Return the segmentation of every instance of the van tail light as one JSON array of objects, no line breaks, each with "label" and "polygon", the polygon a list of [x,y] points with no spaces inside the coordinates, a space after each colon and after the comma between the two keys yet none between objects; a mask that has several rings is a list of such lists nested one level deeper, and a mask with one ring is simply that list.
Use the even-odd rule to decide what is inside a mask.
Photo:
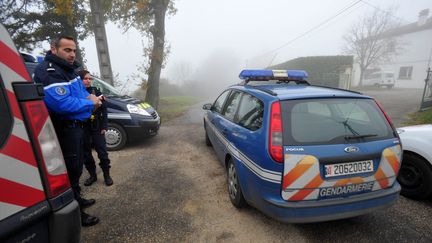
[{"label": "van tail light", "polygon": [[271,109],[270,117],[269,140],[269,153],[274,161],[281,163],[283,162],[283,155],[282,136],[283,132],[282,127],[282,120],[281,115],[280,102],[278,101],[273,103],[272,102]]},{"label": "van tail light", "polygon": [[34,137],[34,141],[36,141],[36,149],[43,163],[43,171],[46,177],[48,193],[49,198],[54,198],[70,188],[70,184],[65,164],[59,143],[58,142],[54,127],[49,117],[48,112],[43,101],[40,100],[23,102],[23,110],[29,122],[31,130],[31,133]]},{"label": "van tail light", "polygon": [[374,100],[375,102],[380,109],[383,113],[385,117],[393,129],[394,131],[395,129],[395,128],[390,118],[379,103],[375,98]]}]

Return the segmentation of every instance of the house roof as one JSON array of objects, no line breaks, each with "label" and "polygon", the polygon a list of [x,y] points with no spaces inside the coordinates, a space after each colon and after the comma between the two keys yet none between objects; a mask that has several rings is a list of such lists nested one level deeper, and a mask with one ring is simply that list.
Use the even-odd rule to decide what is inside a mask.
[{"label": "house roof", "polygon": [[416,22],[398,27],[390,30],[379,36],[383,38],[395,37],[407,34],[421,31],[429,29],[432,29],[432,17],[429,17],[423,25],[418,25],[418,22]]}]

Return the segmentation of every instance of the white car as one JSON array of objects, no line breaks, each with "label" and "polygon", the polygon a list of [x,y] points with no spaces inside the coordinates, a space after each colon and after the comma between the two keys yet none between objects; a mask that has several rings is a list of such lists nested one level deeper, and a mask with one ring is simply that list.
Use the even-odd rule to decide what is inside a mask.
[{"label": "white car", "polygon": [[401,168],[398,176],[398,180],[402,187],[401,194],[404,196],[417,199],[424,199],[432,196],[432,124],[426,124],[424,125],[420,125],[401,127],[397,129],[401,140],[403,151],[403,158]]}]

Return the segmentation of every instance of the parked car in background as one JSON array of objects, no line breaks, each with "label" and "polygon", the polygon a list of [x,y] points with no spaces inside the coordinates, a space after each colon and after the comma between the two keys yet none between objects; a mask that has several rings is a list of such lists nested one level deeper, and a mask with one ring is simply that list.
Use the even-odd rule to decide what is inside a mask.
[{"label": "parked car in background", "polygon": [[364,78],[363,83],[364,86],[372,86],[392,88],[395,84],[395,77],[394,72],[388,71],[382,71],[378,72],[375,72],[368,75]]},{"label": "parked car in background", "polygon": [[286,222],[317,222],[352,217],[368,213],[388,207],[396,202],[401,188],[395,177],[399,170],[402,152],[398,135],[390,120],[377,102],[372,98],[357,92],[325,87],[309,85],[306,72],[297,70],[243,70],[239,77],[245,81],[241,84],[230,86],[211,104],[205,104],[204,126],[206,144],[213,147],[218,158],[227,171],[228,196],[234,206],[241,207],[248,203],[271,217]]},{"label": "parked car in background", "polygon": [[107,105],[108,117],[108,128],[105,135],[108,150],[120,150],[129,141],[138,140],[155,136],[157,134],[161,124],[161,119],[156,110],[150,105],[138,99],[120,93],[119,91],[109,84],[98,78],[93,77],[92,86],[99,88],[105,97],[105,101]]},{"label": "parked car in background", "polygon": [[4,26],[0,23],[0,157],[0,242],[79,242],[81,230],[80,210],[71,189],[66,167],[53,125],[49,117],[47,109],[43,100],[44,91],[42,85],[33,83],[24,65],[23,60]]},{"label": "parked car in background", "polygon": [[398,180],[402,187],[401,194],[404,196],[415,199],[424,199],[432,197],[432,124],[424,124],[426,125],[421,125],[401,127],[397,129],[402,143],[403,153],[403,158],[401,168],[398,176]]},{"label": "parked car in background", "polygon": [[34,72],[38,64],[39,64],[37,60],[33,55],[26,53],[20,52],[20,54],[23,59],[25,63],[26,68],[31,77],[33,77]]},{"label": "parked car in background", "polygon": [[[155,136],[158,132],[161,122],[161,120],[156,110],[148,104],[140,100],[123,94],[111,85],[96,77],[93,77],[92,86],[99,88],[105,97],[105,101],[107,105],[108,117],[108,128],[106,134],[105,133],[107,148],[109,150],[121,150],[129,141],[138,140]],[[25,61],[25,65],[31,76],[32,76],[35,69],[38,64],[35,58],[29,54],[24,53],[20,53]]]}]

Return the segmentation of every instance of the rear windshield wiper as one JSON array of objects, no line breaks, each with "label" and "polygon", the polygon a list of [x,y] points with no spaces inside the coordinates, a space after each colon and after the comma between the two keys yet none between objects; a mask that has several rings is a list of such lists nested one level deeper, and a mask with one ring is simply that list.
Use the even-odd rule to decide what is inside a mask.
[{"label": "rear windshield wiper", "polygon": [[347,136],[349,135],[345,136],[346,141],[347,140],[352,139],[356,139],[370,137],[374,137],[379,135],[377,134],[364,134],[362,135],[351,135]]},{"label": "rear windshield wiper", "polygon": [[344,126],[346,128],[352,133],[353,133],[354,137],[355,136],[361,135],[359,133],[348,124],[348,117],[347,120],[343,122],[341,122]]}]

